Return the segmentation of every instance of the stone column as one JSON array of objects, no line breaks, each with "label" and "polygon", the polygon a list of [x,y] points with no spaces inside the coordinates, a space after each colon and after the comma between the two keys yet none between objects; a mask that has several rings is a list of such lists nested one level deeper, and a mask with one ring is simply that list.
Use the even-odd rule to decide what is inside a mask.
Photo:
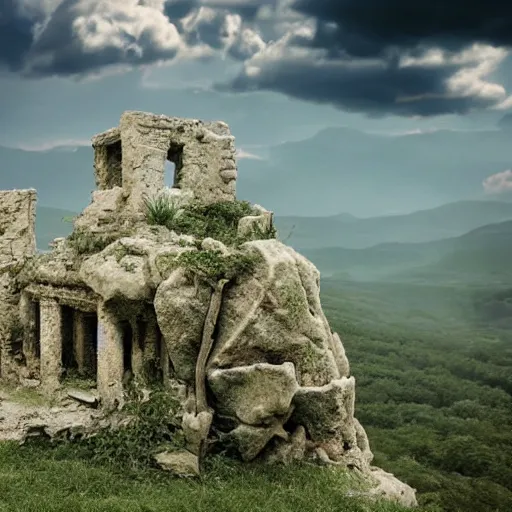
[{"label": "stone column", "polygon": [[170,370],[169,356],[166,344],[164,339],[161,340],[160,349],[161,349],[160,358],[162,370],[162,378],[164,386],[169,386]]},{"label": "stone column", "polygon": [[156,317],[152,314],[147,321],[144,336],[143,348],[144,354],[143,353],[145,371],[147,380],[152,381],[156,381],[158,361],[161,355],[157,353],[158,343],[158,327]]},{"label": "stone column", "polygon": [[140,382],[144,382],[145,378],[143,352],[141,345],[141,338],[142,334],[139,322],[134,321],[131,323],[132,333],[132,354],[131,352],[132,369],[135,380],[136,379]]},{"label": "stone column", "polygon": [[30,296],[26,292],[22,292],[21,294],[19,306],[20,310],[20,317],[24,332],[23,341],[23,353],[25,357],[27,370],[30,375],[37,370],[38,365],[37,342],[38,344],[39,333],[37,327],[37,310],[38,304],[32,300]]},{"label": "stone column", "polygon": [[77,364],[79,374],[82,375],[86,373],[87,357],[87,345],[88,339],[87,334],[87,328],[85,316],[83,312],[78,310],[73,310],[73,348],[75,360]]},{"label": "stone column", "polygon": [[62,313],[60,304],[55,299],[42,299],[40,302],[40,372],[41,386],[43,390],[50,393],[56,391],[60,386],[60,380],[62,368]]},{"label": "stone column", "polygon": [[100,303],[98,307],[98,330],[97,373],[97,384],[98,392],[103,404],[108,407],[113,407],[123,402],[123,390],[122,383],[124,366],[123,363],[123,332],[119,321],[109,307],[105,303]]}]

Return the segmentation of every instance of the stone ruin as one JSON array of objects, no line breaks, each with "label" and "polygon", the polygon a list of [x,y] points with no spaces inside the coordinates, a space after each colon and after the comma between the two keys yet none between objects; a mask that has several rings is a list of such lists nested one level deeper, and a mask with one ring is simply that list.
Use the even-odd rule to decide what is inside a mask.
[{"label": "stone ruin", "polygon": [[[182,404],[181,423],[188,450],[161,453],[156,459],[162,467],[196,467],[203,444],[213,437],[234,447],[245,462],[257,459],[284,463],[311,458],[325,464],[340,465],[374,477],[380,491],[413,506],[416,502],[413,489],[371,465],[372,455],[366,434],[354,415],[355,385],[340,337],[332,331],[319,303],[319,272],[310,261],[274,238],[260,239],[256,235],[235,249],[209,237],[201,239],[146,222],[145,198],[167,195],[180,207],[235,201],[236,168],[234,140],[226,123],[182,119],[131,111],[123,113],[119,126],[93,137],[96,186],[90,205],[75,219],[71,237],[55,240],[49,253],[37,253],[35,241],[35,190],[0,191],[0,381],[35,386],[50,397],[66,389],[66,375],[86,376],[95,383],[91,392],[103,411],[122,406],[128,381],[150,389],[153,382],[163,384]],[[212,283],[198,278],[175,263],[184,251],[213,250],[224,256],[250,254],[259,257],[251,273]],[[237,230],[244,235],[271,228],[272,213],[255,204],[251,214],[240,219]],[[173,187],[164,187],[166,160],[174,163]],[[88,250],[77,251],[77,240],[82,240]],[[95,250],[93,240],[104,240]]]}]

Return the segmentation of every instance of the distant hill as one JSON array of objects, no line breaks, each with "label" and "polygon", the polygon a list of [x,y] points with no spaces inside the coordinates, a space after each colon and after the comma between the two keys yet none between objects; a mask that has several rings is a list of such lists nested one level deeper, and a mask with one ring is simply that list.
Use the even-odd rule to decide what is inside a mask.
[{"label": "distant hill", "polygon": [[67,236],[72,232],[73,224],[69,220],[78,214],[68,210],[46,207],[40,206],[42,207],[37,207],[36,218],[36,240],[37,248],[41,250],[48,250],[48,245],[54,238]]},{"label": "distant hill", "polygon": [[332,215],[340,211],[346,211],[361,217],[381,215],[383,211],[409,211],[430,208],[436,205],[472,198],[484,198],[482,183],[488,176],[510,168],[512,157],[510,142],[510,132],[505,130],[471,131],[440,130],[390,136],[381,134],[367,133],[347,128],[337,127],[323,130],[308,139],[278,144],[268,149],[265,160],[243,160],[241,164],[237,189],[239,196],[264,205],[279,215],[294,215],[296,211],[305,216]]},{"label": "distant hill", "polygon": [[81,211],[90,201],[91,193],[95,188],[93,164],[93,151],[91,147],[81,147],[74,149],[58,149],[43,151],[29,151],[0,147],[0,189],[16,189],[33,188],[37,190],[39,204],[70,210]]},{"label": "distant hill", "polygon": [[512,219],[512,203],[495,201],[462,201],[448,204],[432,209],[419,211],[409,214],[367,218],[361,219],[343,214],[338,216],[324,217],[276,217],[276,224],[281,237],[297,249],[311,249],[324,247],[365,248],[388,242],[405,243],[417,243],[459,236],[467,232],[479,227]]},{"label": "distant hill", "polygon": [[389,279],[424,281],[434,280],[480,282],[512,283],[512,220],[476,228],[462,236],[423,243],[407,244],[398,243],[382,244],[363,249],[349,249],[336,247],[300,250],[303,254],[315,263],[324,276],[343,276],[360,280]]}]

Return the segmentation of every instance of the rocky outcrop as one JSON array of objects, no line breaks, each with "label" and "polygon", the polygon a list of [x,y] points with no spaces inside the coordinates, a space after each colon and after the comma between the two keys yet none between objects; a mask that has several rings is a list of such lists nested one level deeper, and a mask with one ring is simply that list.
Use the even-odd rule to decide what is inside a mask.
[{"label": "rocky outcrop", "polygon": [[[157,381],[165,385],[167,396],[180,404],[176,420],[185,441],[184,448],[159,446],[153,461],[167,471],[186,476],[199,475],[202,460],[209,448],[237,453],[241,459],[287,464],[304,459],[358,471],[373,483],[373,492],[412,506],[415,502],[414,491],[391,475],[371,467],[373,457],[365,430],[354,416],[355,384],[340,336],[331,329],[320,302],[320,275],[312,262],[274,238],[273,213],[260,206],[235,201],[237,171],[233,138],[226,123],[164,117],[142,112],[124,112],[118,126],[93,138],[96,188],[90,205],[74,220],[74,232],[66,239],[54,240],[51,252],[35,255],[34,224],[35,191],[0,192],[0,377],[39,377],[41,388],[49,394],[62,392],[63,374],[77,366],[79,372],[91,369],[96,378],[96,394],[67,390],[73,403],[46,413],[41,409],[28,423],[7,403],[3,406],[10,416],[8,431],[52,437],[94,427],[92,420],[105,409],[122,408],[129,385],[147,388]],[[173,187],[165,188],[165,161],[174,162]],[[76,423],[61,427],[72,408]]]}]

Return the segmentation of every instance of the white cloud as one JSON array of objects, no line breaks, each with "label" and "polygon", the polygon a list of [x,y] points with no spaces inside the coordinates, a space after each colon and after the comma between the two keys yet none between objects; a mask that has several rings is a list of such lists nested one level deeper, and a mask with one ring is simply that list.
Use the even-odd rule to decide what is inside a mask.
[{"label": "white cloud", "polygon": [[18,149],[29,152],[61,151],[68,151],[72,152],[77,150],[80,147],[84,147],[91,146],[92,144],[90,139],[61,139],[57,140],[43,141],[31,144],[22,144],[24,143],[8,146],[13,149]]},{"label": "white cloud", "polygon": [[239,159],[264,160],[264,158],[260,156],[240,148],[238,148],[236,152],[236,158]]},{"label": "white cloud", "polygon": [[484,190],[487,194],[501,194],[507,192],[512,192],[512,170],[510,169],[492,175],[486,178],[482,183]]}]

